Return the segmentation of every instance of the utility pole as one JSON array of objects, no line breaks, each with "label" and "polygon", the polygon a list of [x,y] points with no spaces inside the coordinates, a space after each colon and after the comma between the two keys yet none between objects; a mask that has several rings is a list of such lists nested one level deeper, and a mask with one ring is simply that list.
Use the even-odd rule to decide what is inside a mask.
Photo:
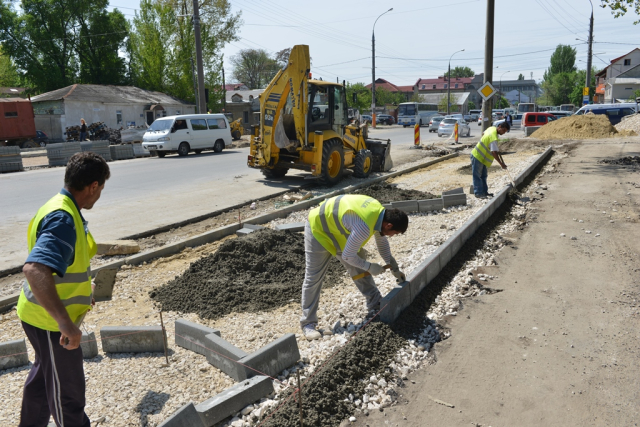
[{"label": "utility pole", "polygon": [[447,90],[448,88],[447,95],[447,115],[451,114],[450,113],[450,108],[451,100],[450,96],[451,82],[451,70],[450,66],[451,58],[457,53],[464,51],[466,49],[462,49],[462,50],[454,52],[451,56],[449,60],[448,71],[448,77]]},{"label": "utility pole", "polygon": [[590,20],[589,32],[588,45],[588,56],[587,63],[586,78],[585,87],[587,90],[587,94],[590,100],[591,95],[589,91],[591,79],[592,57],[593,30],[594,19],[593,14],[593,6],[591,0],[590,1],[592,10]]},{"label": "utility pole", "polygon": [[[493,57],[494,35],[494,22],[495,0],[487,0],[486,25],[485,48],[484,79],[484,83],[493,81]],[[493,97],[484,101],[482,109],[483,118],[482,127],[483,133],[491,124]]]},{"label": "utility pole", "polygon": [[222,99],[223,103],[223,111],[226,112],[226,84],[224,66],[224,62],[222,68],[223,88],[223,95]]},{"label": "utility pole", "polygon": [[376,128],[376,118],[375,109],[376,101],[375,82],[376,78],[375,77],[375,26],[379,18],[385,14],[393,10],[391,7],[390,9],[378,16],[378,17],[374,23],[372,33],[372,102],[371,107],[372,123],[372,127]]},{"label": "utility pole", "polygon": [[202,47],[200,25],[200,21],[198,0],[193,0],[193,20],[195,40],[196,57],[198,76],[198,89],[197,93],[198,105],[198,112],[202,114],[206,112],[205,96],[204,77],[203,64]]},{"label": "utility pole", "polygon": [[194,58],[190,57],[191,66],[192,70],[192,74],[194,89],[195,101],[196,107],[196,111],[194,112],[198,113],[199,109],[198,108],[199,103],[198,100],[198,93],[197,86],[196,77],[193,59]]}]

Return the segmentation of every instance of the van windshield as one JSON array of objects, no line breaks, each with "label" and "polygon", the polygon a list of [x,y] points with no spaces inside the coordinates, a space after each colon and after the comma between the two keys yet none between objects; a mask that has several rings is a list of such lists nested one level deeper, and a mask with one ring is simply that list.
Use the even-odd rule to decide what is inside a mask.
[{"label": "van windshield", "polygon": [[148,131],[165,131],[170,129],[173,122],[173,120],[157,120],[152,123],[152,124],[148,129]]}]

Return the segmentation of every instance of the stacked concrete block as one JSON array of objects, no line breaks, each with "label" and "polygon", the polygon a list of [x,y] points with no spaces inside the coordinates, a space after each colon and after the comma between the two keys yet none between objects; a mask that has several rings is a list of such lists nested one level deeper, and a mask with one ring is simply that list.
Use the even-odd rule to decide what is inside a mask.
[{"label": "stacked concrete block", "polygon": [[128,353],[151,352],[164,352],[164,335],[161,326],[111,326],[104,327],[100,330],[103,352],[123,352]]},{"label": "stacked concrete block", "polygon": [[119,160],[130,159],[134,158],[134,154],[132,146],[129,144],[125,144],[123,145],[113,145],[109,147],[111,155],[112,160]]},{"label": "stacked concrete block", "polygon": [[428,212],[433,211],[442,210],[444,206],[442,198],[434,198],[436,199],[418,200],[418,204],[419,212]]},{"label": "stacked concrete block", "polygon": [[534,132],[540,128],[540,126],[526,126],[522,129],[524,129],[525,136],[531,136]]},{"label": "stacked concrete block", "polygon": [[467,201],[466,194],[462,193],[460,193],[448,195],[443,194],[442,198],[443,200],[443,204],[444,208],[446,208],[451,206],[462,205],[467,205]]},{"label": "stacked concrete block", "polygon": [[206,349],[205,355],[209,363],[237,381],[241,381],[247,378],[246,368],[237,362],[248,354],[214,333],[205,336],[204,344]]},{"label": "stacked concrete block", "polygon": [[95,288],[93,294],[96,301],[104,301],[112,299],[113,290],[118,269],[119,268],[102,268],[96,273],[94,278]]},{"label": "stacked concrete block", "polygon": [[25,338],[16,340],[0,343],[0,370],[23,366],[29,363]]},{"label": "stacked concrete block", "polygon": [[98,347],[96,337],[94,332],[87,333],[83,331],[80,345],[84,359],[88,359],[96,357],[98,354]]},{"label": "stacked concrete block", "polygon": [[254,224],[244,223],[242,228],[236,231],[236,236],[241,237],[251,233],[265,228],[266,227]]},{"label": "stacked concrete block", "polygon": [[300,354],[294,334],[289,333],[246,356],[240,359],[239,363],[248,367],[245,371],[247,379],[259,374],[264,374],[272,377],[276,376],[285,369],[297,363],[300,358]]},{"label": "stacked concrete block", "polygon": [[159,425],[159,427],[206,427],[199,412],[196,409],[195,405],[192,402],[186,405],[185,405],[172,414],[172,415]]},{"label": "stacked concrete block", "polygon": [[69,158],[75,154],[82,151],[82,147],[80,142],[66,142],[64,143],[48,144],[46,147],[47,155],[49,163],[49,166],[65,166],[68,162]]},{"label": "stacked concrete block", "polygon": [[23,166],[21,152],[19,146],[10,146],[8,147],[0,147],[0,173],[6,172],[21,171],[23,170]]},{"label": "stacked concrete block", "polygon": [[207,427],[213,426],[243,409],[247,406],[257,401],[273,392],[273,384],[269,377],[259,375],[241,382],[233,386],[213,397],[197,405],[196,408],[204,425]]},{"label": "stacked concrete block", "polygon": [[133,143],[131,144],[134,154],[135,157],[149,157],[151,153],[143,148],[141,143]]},{"label": "stacked concrete block", "polygon": [[305,223],[306,222],[300,222],[296,223],[292,223],[276,225],[275,229],[279,231],[286,231],[297,232],[304,231]]},{"label": "stacked concrete block", "polygon": [[81,147],[83,152],[87,152],[89,151],[97,154],[104,158],[107,161],[111,161],[111,154],[109,146],[109,140],[105,141],[85,141],[81,142]]},{"label": "stacked concrete block", "polygon": [[175,343],[176,345],[206,356],[208,353],[205,337],[210,334],[214,334],[220,337],[220,331],[182,319],[175,320]]},{"label": "stacked concrete block", "polygon": [[464,191],[462,187],[461,187],[451,190],[445,191],[441,194],[444,196],[445,195],[464,194]]}]

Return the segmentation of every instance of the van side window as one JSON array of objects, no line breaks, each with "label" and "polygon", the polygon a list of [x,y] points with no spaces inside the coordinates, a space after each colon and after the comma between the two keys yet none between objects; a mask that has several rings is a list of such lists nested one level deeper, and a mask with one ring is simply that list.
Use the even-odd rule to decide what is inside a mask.
[{"label": "van side window", "polygon": [[621,115],[624,116],[628,115],[635,114],[635,111],[633,109],[629,108],[623,108],[621,111]]},{"label": "van side window", "polygon": [[221,119],[217,119],[218,127],[220,129],[225,129],[227,128],[226,123],[224,119],[220,118]]},{"label": "van side window", "polygon": [[527,123],[535,123],[535,116],[533,115],[528,115],[525,117],[527,117],[526,119]]},{"label": "van side window", "polygon": [[620,114],[620,110],[618,109],[609,109],[605,111],[608,116],[618,116]]},{"label": "van side window", "polygon": [[177,130],[188,129],[187,125],[186,120],[176,120],[175,123],[174,127],[176,131]]},{"label": "van side window", "polygon": [[538,115],[537,118],[537,122],[540,123],[546,123],[547,121],[547,117],[542,115]]},{"label": "van side window", "polygon": [[209,129],[218,129],[218,124],[217,119],[207,119],[207,124],[208,122]]},{"label": "van side window", "polygon": [[191,119],[190,121],[192,129],[195,131],[203,130],[207,130],[207,125],[205,120],[203,119]]}]

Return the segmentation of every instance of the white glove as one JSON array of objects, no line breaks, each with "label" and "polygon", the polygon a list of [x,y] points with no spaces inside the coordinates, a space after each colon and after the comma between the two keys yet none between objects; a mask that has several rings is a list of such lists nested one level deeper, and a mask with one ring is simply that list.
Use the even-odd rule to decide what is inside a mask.
[{"label": "white glove", "polygon": [[370,268],[369,266],[368,272],[373,276],[375,276],[381,274],[385,271],[385,268],[381,265],[377,263],[370,263]]},{"label": "white glove", "polygon": [[392,270],[392,274],[397,278],[399,284],[400,283],[406,281],[406,275],[398,269],[399,270]]}]

